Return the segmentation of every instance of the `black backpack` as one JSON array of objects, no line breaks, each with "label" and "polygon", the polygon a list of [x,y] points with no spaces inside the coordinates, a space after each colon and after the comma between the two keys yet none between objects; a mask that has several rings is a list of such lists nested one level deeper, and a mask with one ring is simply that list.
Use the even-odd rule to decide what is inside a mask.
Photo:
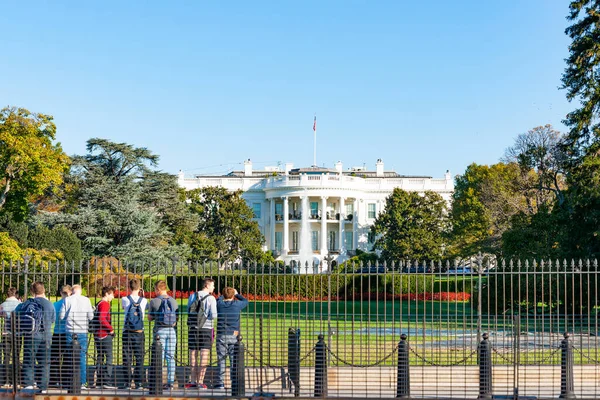
[{"label": "black backpack", "polygon": [[127,297],[130,303],[130,306],[125,316],[124,329],[130,331],[138,331],[143,330],[144,326],[143,315],[143,311],[141,305],[141,303],[144,298],[140,296],[137,302],[134,301],[130,295]]},{"label": "black backpack", "polygon": [[197,296],[194,302],[189,306],[188,313],[188,318],[187,322],[189,327],[195,329],[201,329],[204,325],[208,318],[206,311],[204,307],[204,300],[210,296],[209,294],[201,298]]},{"label": "black backpack", "polygon": [[177,321],[176,312],[175,308],[172,305],[170,301],[170,296],[165,298],[160,298],[161,302],[158,311],[158,321],[161,325],[159,326],[174,327]]},{"label": "black backpack", "polygon": [[42,328],[44,317],[44,313],[42,305],[33,299],[28,299],[17,308],[13,314],[16,318],[16,332],[18,335],[27,336],[42,332]]},{"label": "black backpack", "polygon": [[100,302],[98,302],[95,307],[94,314],[92,320],[89,321],[88,326],[88,332],[94,334],[98,331],[100,327],[98,306]]}]

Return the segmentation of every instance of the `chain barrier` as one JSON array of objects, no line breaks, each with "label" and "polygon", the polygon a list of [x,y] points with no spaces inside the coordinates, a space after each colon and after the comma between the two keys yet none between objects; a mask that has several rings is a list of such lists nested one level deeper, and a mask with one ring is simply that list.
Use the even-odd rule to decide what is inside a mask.
[{"label": "chain barrier", "polygon": [[414,347],[409,346],[409,349],[413,355],[414,355],[419,359],[425,363],[431,366],[444,367],[449,367],[456,366],[464,364],[468,360],[474,355],[477,353],[477,350],[474,350],[469,354],[456,362],[448,364],[441,364],[435,363],[427,359],[416,352],[413,348]]},{"label": "chain barrier", "polygon": [[364,368],[375,367],[381,365],[396,353],[398,349],[398,345],[396,345],[392,352],[380,360],[376,361],[375,363],[363,365],[359,364],[354,364],[346,361],[342,359],[338,356],[326,346],[327,352],[335,359],[341,363],[347,366],[360,368]]},{"label": "chain barrier", "polygon": [[[546,357],[541,359],[536,362],[528,363],[519,363],[518,366],[540,366],[547,363],[551,359],[561,350],[560,346],[553,351]],[[492,346],[492,351],[501,359],[510,364],[515,364],[514,359],[507,357],[496,348]]]},{"label": "chain barrier", "polygon": [[582,350],[573,346],[573,349],[583,357],[581,358],[583,358],[591,362],[596,365],[600,364],[600,361],[592,358],[584,353]]}]

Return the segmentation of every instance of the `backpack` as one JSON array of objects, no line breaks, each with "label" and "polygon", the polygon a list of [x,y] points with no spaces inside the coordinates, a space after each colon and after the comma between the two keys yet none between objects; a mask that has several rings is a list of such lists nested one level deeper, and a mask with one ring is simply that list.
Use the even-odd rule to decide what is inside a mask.
[{"label": "backpack", "polygon": [[42,332],[42,326],[44,317],[44,313],[42,305],[33,299],[29,299],[22,303],[19,308],[15,310],[14,314],[16,317],[16,330],[18,335],[32,335],[36,333]]},{"label": "backpack", "polygon": [[190,328],[198,329],[202,328],[204,324],[208,319],[206,311],[203,301],[211,295],[209,294],[201,298],[197,296],[194,302],[190,306],[188,313],[188,318],[187,323]]},{"label": "backpack", "polygon": [[125,319],[124,326],[124,330],[134,331],[138,331],[143,330],[144,326],[143,315],[143,311],[141,307],[141,303],[144,297],[140,297],[136,303],[129,294],[127,297],[130,303],[130,306],[126,314]]},{"label": "backpack", "polygon": [[94,334],[98,331],[100,327],[99,316],[99,311],[98,306],[100,302],[98,302],[95,307],[94,314],[92,320],[89,321],[88,326],[88,332]]},{"label": "backpack", "polygon": [[161,298],[161,303],[158,310],[158,321],[161,326],[173,327],[176,323],[176,312],[169,300],[171,298],[167,297],[168,298]]}]

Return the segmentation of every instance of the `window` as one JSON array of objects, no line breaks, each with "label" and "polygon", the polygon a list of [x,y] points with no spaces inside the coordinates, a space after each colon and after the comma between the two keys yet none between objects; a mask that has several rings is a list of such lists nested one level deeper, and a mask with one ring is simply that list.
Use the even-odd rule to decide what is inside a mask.
[{"label": "window", "polygon": [[283,232],[275,232],[275,250],[280,252],[282,249],[282,236]]},{"label": "window", "polygon": [[254,218],[261,218],[261,203],[253,203],[252,205],[252,209],[254,214]]},{"label": "window", "polygon": [[292,231],[292,251],[298,251],[298,247],[299,239],[298,241],[299,236],[299,232],[297,231]]},{"label": "window", "polygon": [[319,249],[319,232],[317,231],[312,231],[311,239],[312,247],[312,251],[318,251]]},{"label": "window", "polygon": [[345,205],[346,210],[346,216],[351,215],[354,213],[354,205],[351,203]]},{"label": "window", "polygon": [[351,231],[345,231],[345,249],[348,250],[353,250],[354,247],[353,242],[353,232]]},{"label": "window", "polygon": [[311,213],[311,217],[313,218],[317,218],[318,216],[318,202],[311,202],[310,205]]},{"label": "window", "polygon": [[375,233],[374,233],[371,231],[369,231],[368,234],[368,242],[369,244],[373,244],[375,241]]},{"label": "window", "polygon": [[334,231],[329,231],[328,240],[328,250],[333,251],[337,250],[336,241],[336,232]]},{"label": "window", "polygon": [[283,215],[283,203],[275,203],[275,214],[278,215]]},{"label": "window", "polygon": [[369,203],[368,206],[368,218],[373,219],[377,218],[376,217],[376,204],[374,203]]}]

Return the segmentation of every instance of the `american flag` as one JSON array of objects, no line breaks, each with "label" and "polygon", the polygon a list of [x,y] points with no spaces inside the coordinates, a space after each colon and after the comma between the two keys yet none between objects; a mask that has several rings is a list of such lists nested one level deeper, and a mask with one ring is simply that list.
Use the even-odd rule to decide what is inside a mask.
[{"label": "american flag", "polygon": [[316,123],[317,125],[316,115],[314,118],[313,129],[313,131],[317,132],[316,131]]}]

